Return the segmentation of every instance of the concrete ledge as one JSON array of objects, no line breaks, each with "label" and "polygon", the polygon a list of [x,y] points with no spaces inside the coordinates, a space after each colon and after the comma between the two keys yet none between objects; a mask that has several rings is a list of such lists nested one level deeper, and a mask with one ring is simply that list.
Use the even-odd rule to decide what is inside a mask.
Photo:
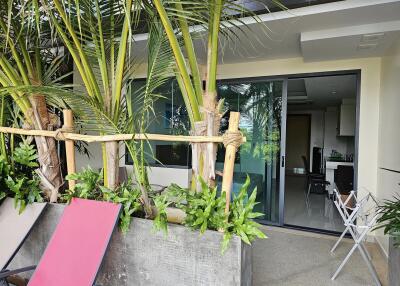
[{"label": "concrete ledge", "polygon": [[389,286],[396,286],[400,285],[400,271],[399,273],[400,267],[400,248],[396,248],[394,245],[395,241],[394,237],[391,236],[389,239],[389,278]]},{"label": "concrete ledge", "polygon": [[[206,231],[201,237],[198,232],[193,232],[184,226],[170,224],[167,236],[160,232],[153,232],[153,222],[149,220],[134,218],[129,232],[125,236],[117,229],[113,236],[96,283],[107,286],[158,285],[242,285],[248,286],[252,284],[252,248],[244,243],[237,237],[233,237],[229,248],[224,255],[220,255],[220,246],[222,239],[222,234],[214,231]],[[63,205],[50,204],[24,244],[10,265],[10,269],[21,267],[38,263],[64,209]]]}]

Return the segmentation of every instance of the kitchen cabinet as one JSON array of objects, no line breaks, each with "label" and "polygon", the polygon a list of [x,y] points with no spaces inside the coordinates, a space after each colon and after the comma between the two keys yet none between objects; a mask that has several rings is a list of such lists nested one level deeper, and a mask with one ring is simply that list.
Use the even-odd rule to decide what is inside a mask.
[{"label": "kitchen cabinet", "polygon": [[340,113],[338,131],[338,135],[341,136],[355,136],[356,120],[356,109],[355,105],[351,104],[342,104],[340,107]]}]

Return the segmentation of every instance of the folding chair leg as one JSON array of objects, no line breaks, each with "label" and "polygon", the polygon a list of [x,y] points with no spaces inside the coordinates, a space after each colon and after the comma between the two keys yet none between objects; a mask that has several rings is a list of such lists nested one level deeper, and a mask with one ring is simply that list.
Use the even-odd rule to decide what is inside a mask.
[{"label": "folding chair leg", "polygon": [[367,265],[369,271],[374,279],[375,283],[378,286],[382,286],[381,281],[379,281],[378,274],[377,275],[376,270],[370,259],[368,259],[367,255],[363,250],[362,252],[360,248],[361,256],[362,256],[364,260]]},{"label": "folding chair leg", "polygon": [[[333,253],[343,238],[347,232],[347,230],[351,234],[353,238],[356,237],[354,231],[349,224],[342,233],[338,240],[331,250],[331,253]],[[368,256],[370,259],[369,253]]]},{"label": "folding chair leg", "polygon": [[369,253],[366,247],[363,243],[360,243],[360,245],[363,249],[364,252],[368,259],[368,260],[372,260],[372,258]]},{"label": "folding chair leg", "polygon": [[308,187],[308,189],[306,195],[306,206],[309,207],[309,203],[310,205],[309,200],[309,199],[311,187],[311,182],[309,182]]},{"label": "folding chair leg", "polygon": [[381,284],[378,277],[375,269],[371,262],[371,258],[366,248],[363,244],[363,239],[364,237],[367,233],[370,228],[371,227],[367,227],[358,237],[354,235],[354,231],[350,228],[349,230],[351,233],[355,241],[355,244],[342,262],[339,267],[335,273],[330,280],[334,280],[336,278],[355,250],[357,247],[360,252],[362,257],[366,263],[369,270],[372,275],[375,282],[377,286],[381,286]]},{"label": "folding chair leg", "polygon": [[335,273],[332,277],[331,280],[337,279],[336,278],[344,266],[347,262],[348,260],[356,249],[357,248],[357,244],[355,244],[347,255],[345,259],[344,259]]},{"label": "folding chair leg", "polygon": [[360,244],[359,250],[361,254],[361,255],[366,263],[369,270],[377,286],[381,286],[381,283],[378,277],[376,270],[371,261],[368,251],[364,250],[363,246],[360,246],[363,244]]},{"label": "folding chair leg", "polygon": [[347,232],[349,228],[349,226],[347,226],[344,231],[343,231],[341,235],[333,247],[332,246],[331,253],[333,253],[343,238]]}]

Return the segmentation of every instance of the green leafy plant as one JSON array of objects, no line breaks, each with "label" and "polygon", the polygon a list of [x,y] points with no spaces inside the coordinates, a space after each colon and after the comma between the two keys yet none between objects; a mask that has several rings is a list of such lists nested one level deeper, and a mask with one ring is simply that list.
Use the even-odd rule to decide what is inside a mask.
[{"label": "green leafy plant", "polygon": [[192,191],[186,191],[182,194],[187,194],[184,198],[186,202],[185,204],[179,204],[182,210],[184,210],[187,216],[184,222],[186,226],[187,226],[194,230],[200,229],[200,233],[204,233],[207,229],[216,230],[223,228],[226,220],[225,209],[225,195],[217,197],[217,187],[210,188],[200,176],[199,179],[201,187],[201,192]]},{"label": "green leafy plant", "polygon": [[[233,235],[239,236],[245,243],[249,244],[257,238],[266,238],[266,235],[259,229],[261,225],[252,220],[264,214],[252,211],[257,204],[256,199],[257,192],[256,188],[248,198],[248,188],[250,184],[250,179],[248,176],[239,193],[234,198],[227,215],[225,212],[225,192],[218,196],[217,187],[211,188],[207,185],[201,177],[199,177],[200,184],[202,189],[200,193],[192,190],[184,189],[175,184],[171,185],[164,194],[159,197],[156,207],[164,209],[166,205],[174,204],[178,208],[183,210],[186,214],[184,224],[194,230],[199,230],[202,235],[207,229],[214,230],[219,230],[224,232],[223,240],[221,246],[221,253],[225,252]],[[166,216],[162,222],[165,231],[167,226]],[[162,224],[158,221],[157,224]]]},{"label": "green leafy plant", "polygon": [[159,195],[159,196],[154,197],[153,202],[154,200],[155,207],[157,211],[153,223],[155,231],[156,230],[162,230],[166,235],[168,231],[167,226],[167,207],[173,202],[169,201],[168,202],[168,197],[163,195]]},{"label": "green leafy plant", "polygon": [[34,170],[38,167],[37,160],[37,155],[35,147],[25,142],[21,142],[19,146],[15,148],[14,152],[13,152],[9,162],[5,156],[0,156],[0,185],[4,191],[0,195],[0,199],[3,198],[9,194],[14,197],[15,207],[19,207],[19,213],[22,213],[28,204],[35,202],[43,202],[43,193],[39,186],[40,184],[40,179]]},{"label": "green leafy plant", "polygon": [[384,234],[388,234],[393,236],[395,239],[394,247],[400,247],[400,195],[396,195],[393,199],[389,200],[385,200],[383,204],[378,207],[379,212],[382,214],[377,221],[379,226],[374,229],[379,229],[383,228]]},{"label": "green leafy plant", "polygon": [[69,190],[63,197],[64,201],[69,202],[75,197],[117,203],[122,205],[122,210],[120,214],[120,228],[123,233],[126,233],[129,229],[131,219],[133,215],[143,211],[143,208],[141,202],[141,192],[139,188],[134,185],[126,183],[123,183],[113,190],[108,188],[103,185],[103,181],[102,172],[97,172],[89,167],[82,170],[81,172],[68,175],[67,180],[76,180],[78,181],[73,190]]},{"label": "green leafy plant", "polygon": [[121,184],[123,185],[118,186],[115,190],[111,190],[105,187],[101,186],[100,188],[102,191],[104,200],[116,203],[122,204],[122,211],[120,215],[120,228],[123,233],[126,233],[129,229],[132,217],[136,213],[144,210],[140,201],[141,193],[139,189],[133,186],[126,183]]},{"label": "green leafy plant", "polygon": [[6,181],[8,177],[10,174],[11,169],[11,165],[10,164],[5,156],[6,155],[1,155],[0,158],[0,187],[2,192],[6,193],[5,191],[7,188]]},{"label": "green leafy plant", "polygon": [[229,215],[228,222],[224,230],[224,236],[222,246],[222,253],[227,249],[230,240],[233,234],[238,235],[245,243],[249,244],[257,238],[266,238],[266,236],[260,229],[260,225],[252,219],[258,218],[264,214],[252,211],[257,203],[256,201],[257,189],[255,188],[249,198],[247,190],[250,184],[250,179],[247,175],[247,179],[241,188],[239,194],[235,196],[231,205]]},{"label": "green leafy plant", "polygon": [[38,176],[34,176],[30,179],[24,176],[14,179],[10,175],[6,182],[9,189],[14,193],[14,197],[15,207],[19,207],[19,213],[22,213],[25,209],[27,205],[36,202],[43,202],[42,194],[42,190],[39,188],[40,180]]},{"label": "green leafy plant", "polygon": [[98,199],[102,195],[99,188],[103,182],[102,172],[95,172],[92,168],[88,167],[79,172],[65,176],[67,180],[76,180],[77,182],[73,190],[69,190],[64,196],[64,198],[68,203],[73,197],[77,197],[87,199]]},{"label": "green leafy plant", "polygon": [[4,155],[0,155],[0,201],[6,197],[7,195],[7,187],[5,183],[6,178],[7,179],[10,172],[10,166],[7,160]]},{"label": "green leafy plant", "polygon": [[39,166],[37,162],[38,155],[37,155],[35,147],[32,145],[27,144],[23,143],[20,143],[19,147],[14,150],[13,157],[14,162],[18,163],[22,166],[28,167],[31,168],[37,167]]}]

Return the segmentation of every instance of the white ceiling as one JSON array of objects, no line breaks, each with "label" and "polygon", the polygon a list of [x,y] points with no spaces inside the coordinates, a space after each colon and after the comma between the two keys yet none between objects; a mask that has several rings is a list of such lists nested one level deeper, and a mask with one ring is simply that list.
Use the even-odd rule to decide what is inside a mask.
[{"label": "white ceiling", "polygon": [[310,77],[302,79],[294,79],[288,81],[288,99],[289,109],[324,109],[330,106],[337,106],[341,104],[343,99],[356,99],[357,87],[356,75],[339,75],[333,76]]},{"label": "white ceiling", "polygon": [[[331,3],[318,5],[263,15],[259,16],[263,23],[257,23],[251,18],[244,18],[247,25],[242,32],[236,31],[237,37],[231,40],[221,39],[220,61],[226,63],[242,62],[299,57],[303,57],[305,61],[331,60],[348,58],[382,56],[388,48],[396,40],[400,38],[400,0],[347,0]],[[135,35],[136,41],[136,55],[140,57],[145,55],[147,35]],[[199,31],[195,45],[199,58],[205,63],[205,47],[204,38]],[[363,36],[373,33],[384,34],[373,43],[367,43],[367,48],[361,48]]]}]

